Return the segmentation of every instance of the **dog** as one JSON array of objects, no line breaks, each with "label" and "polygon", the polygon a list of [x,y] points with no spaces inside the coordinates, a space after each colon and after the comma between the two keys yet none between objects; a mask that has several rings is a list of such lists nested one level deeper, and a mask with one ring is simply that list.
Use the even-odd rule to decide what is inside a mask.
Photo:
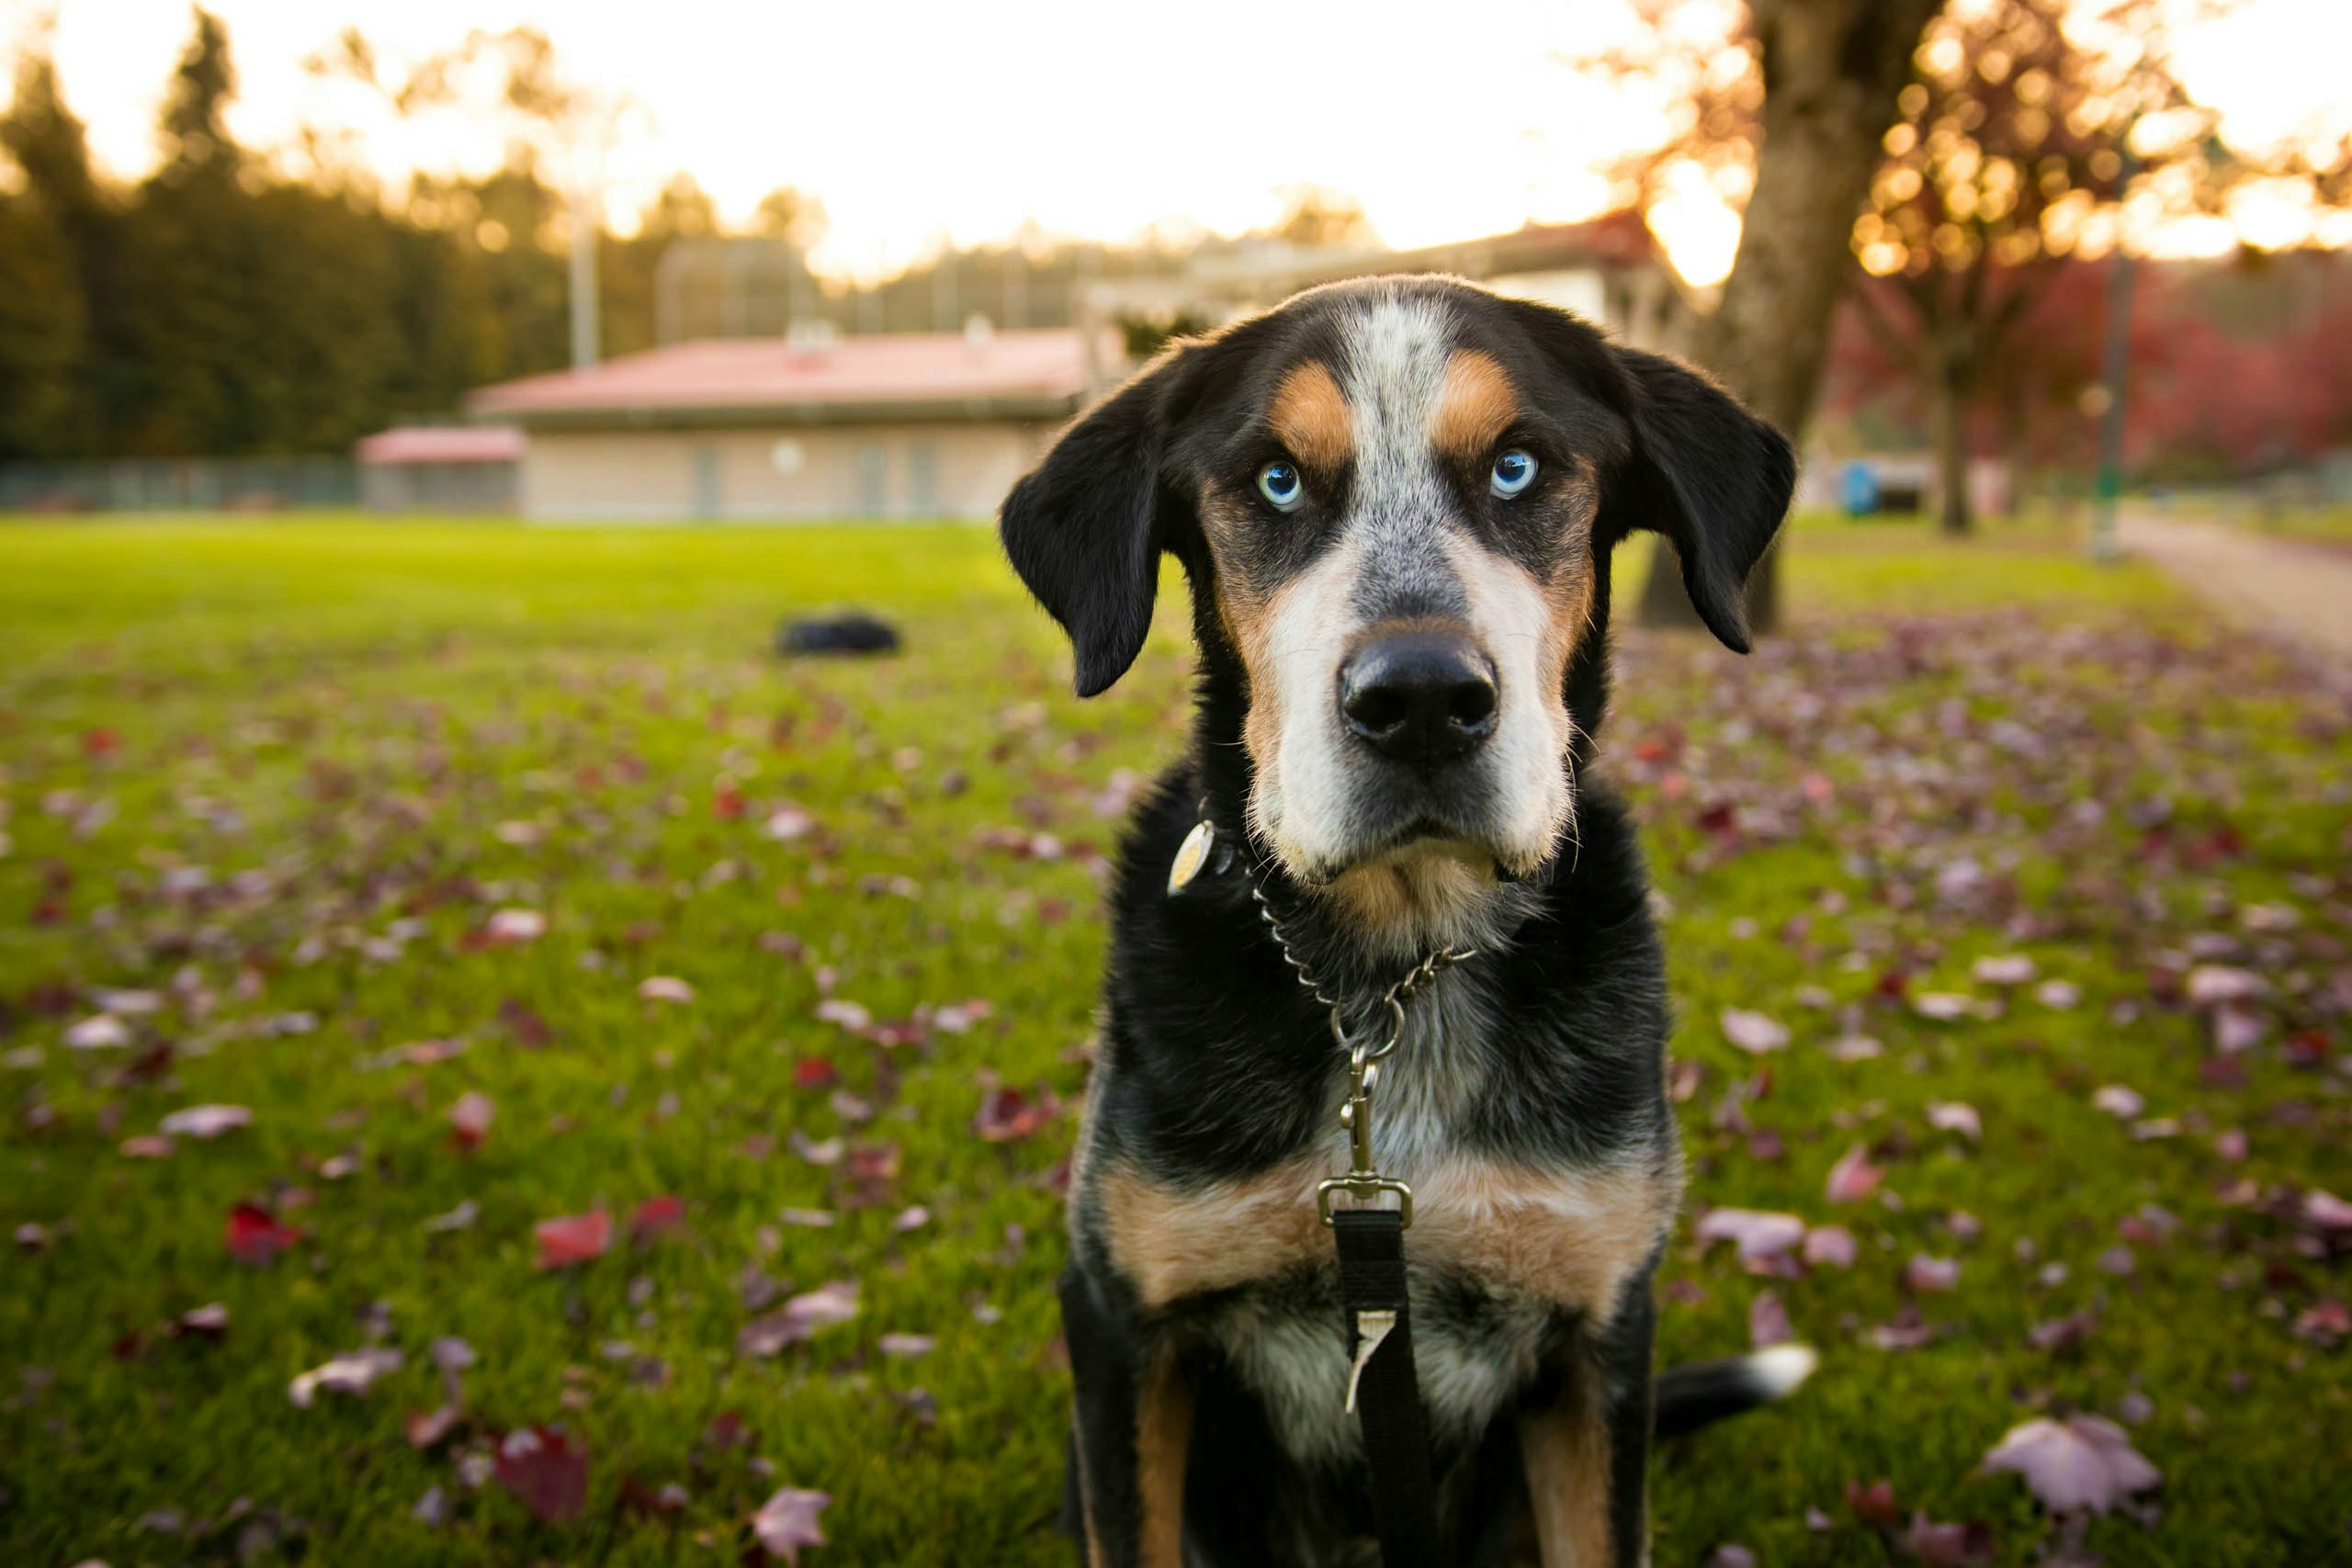
[{"label": "dog", "polygon": [[1191,589],[1198,696],[1188,751],[1137,807],[1114,875],[1100,1043],[1072,1166],[1062,1307],[1075,1394],[1065,1516],[1094,1568],[1377,1562],[1371,1478],[1351,1402],[1351,1339],[1317,1183],[1349,1168],[1350,1030],[1376,1024],[1386,987],[1435,954],[1379,1075],[1374,1153],[1383,1176],[1410,1185],[1409,1316],[1441,1540],[1464,1568],[1537,1546],[1546,1568],[1647,1562],[1646,1461],[1652,1440],[1784,1395],[1812,1367],[1793,1347],[1652,1375],[1653,1277],[1679,1210],[1682,1164],[1666,1082],[1667,988],[1643,860],[1623,805],[1589,773],[1607,700],[1611,548],[1634,529],[1665,534],[1698,615],[1726,646],[1747,652],[1742,588],[1788,510],[1795,469],[1787,440],[1693,368],[1617,343],[1573,314],[1447,277],[1390,276],[1328,285],[1165,354],[1068,427],[1001,508],[1001,540],[1017,574],[1070,637],[1081,697],[1112,686],[1145,645],[1164,555],[1180,562]]}]

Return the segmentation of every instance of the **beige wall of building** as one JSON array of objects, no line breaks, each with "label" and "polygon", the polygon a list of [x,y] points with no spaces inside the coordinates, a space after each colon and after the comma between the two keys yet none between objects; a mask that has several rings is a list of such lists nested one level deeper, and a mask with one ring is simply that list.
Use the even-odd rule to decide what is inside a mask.
[{"label": "beige wall of building", "polygon": [[521,468],[522,509],[527,516],[548,519],[634,518],[670,520],[843,517],[984,517],[993,514],[1011,485],[1040,457],[1054,430],[1048,423],[997,421],[813,427],[770,426],[666,430],[531,430]]}]

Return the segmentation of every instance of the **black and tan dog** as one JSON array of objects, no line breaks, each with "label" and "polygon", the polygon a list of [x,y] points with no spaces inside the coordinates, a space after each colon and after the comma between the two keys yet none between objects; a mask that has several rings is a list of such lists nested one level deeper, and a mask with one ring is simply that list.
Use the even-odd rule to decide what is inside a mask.
[{"label": "black and tan dog", "polygon": [[[1532,1530],[1548,1568],[1646,1561],[1645,1463],[1651,1440],[1785,1393],[1812,1364],[1796,1349],[1652,1375],[1653,1274],[1677,1212],[1681,1162],[1665,1083],[1666,989],[1641,856],[1621,803],[1583,775],[1606,705],[1611,549],[1635,528],[1669,536],[1696,608],[1724,642],[1745,651],[1741,586],[1788,507],[1793,471],[1788,443],[1693,370],[1614,344],[1574,316],[1449,279],[1388,277],[1327,287],[1168,354],[1070,427],[1003,506],[1001,534],[1013,566],[1073,640],[1080,694],[1112,685],[1144,645],[1164,553],[1188,573],[1200,662],[1193,742],[1133,824],[1115,884],[1106,1010],[1070,1197],[1072,1260],[1061,1293],[1076,1391],[1070,1513],[1095,1566],[1369,1562],[1377,1553],[1329,1230],[1317,1220],[1317,1182],[1349,1165],[1339,1113],[1349,1075],[1325,1009],[1284,960],[1277,932],[1329,996],[1374,999],[1428,953],[1476,949],[1418,996],[1378,1088],[1377,1160],[1413,1189],[1409,1311],[1444,1539],[1455,1563],[1495,1562]],[[1170,863],[1207,822],[1215,849],[1190,885],[1170,893]]]}]

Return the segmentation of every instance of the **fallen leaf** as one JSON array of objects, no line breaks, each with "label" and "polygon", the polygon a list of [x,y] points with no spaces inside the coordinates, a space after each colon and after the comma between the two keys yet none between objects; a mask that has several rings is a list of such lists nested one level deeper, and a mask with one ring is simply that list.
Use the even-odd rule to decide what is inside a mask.
[{"label": "fallen leaf", "polygon": [[165,1327],[166,1334],[174,1337],[195,1337],[216,1340],[225,1336],[230,1323],[229,1310],[224,1303],[214,1303],[192,1308],[173,1319]]},{"label": "fallen leaf", "polygon": [[230,1210],[223,1236],[227,1249],[235,1260],[253,1268],[267,1265],[278,1253],[300,1240],[302,1233],[295,1227],[281,1225],[268,1211],[251,1203],[238,1203]]},{"label": "fallen leaf", "polygon": [[742,1355],[763,1358],[775,1355],[787,1345],[807,1341],[820,1331],[854,1317],[858,1309],[857,1288],[853,1281],[833,1281],[787,1301],[781,1308],[751,1320],[739,1333],[738,1348]]},{"label": "fallen leaf", "polygon": [[1926,1107],[1927,1119],[1930,1125],[1940,1130],[1957,1133],[1972,1141],[1982,1141],[1982,1125],[1980,1114],[1973,1106],[1963,1102],[1931,1101]]},{"label": "fallen leaf", "polygon": [[823,1492],[784,1487],[768,1499],[752,1518],[753,1532],[761,1546],[772,1556],[797,1565],[800,1548],[824,1545],[825,1540],[818,1517],[832,1499]]},{"label": "fallen leaf", "polygon": [[1724,1008],[1720,1014],[1720,1023],[1726,1040],[1735,1046],[1751,1054],[1762,1054],[1782,1050],[1790,1043],[1791,1034],[1787,1028],[1761,1012],[1736,1008]]},{"label": "fallen leaf", "polygon": [[2060,1420],[2040,1418],[2013,1427],[1984,1458],[1985,1470],[2019,1474],[2037,1499],[2053,1513],[2086,1507],[2102,1515],[2132,1495],[2161,1484],[2161,1473],[2131,1446],[2124,1429],[2100,1417],[2077,1414]]},{"label": "fallen leaf", "polygon": [[1934,1523],[1922,1512],[1917,1512],[1896,1543],[1903,1551],[1930,1568],[1988,1568],[1996,1559],[1996,1544],[1990,1527],[1979,1521],[1962,1523]]},{"label": "fallen leaf", "polygon": [[613,1229],[609,1214],[600,1209],[580,1215],[560,1217],[537,1223],[533,1231],[537,1248],[535,1268],[543,1271],[586,1263],[603,1255],[609,1247]]},{"label": "fallen leaf", "polygon": [[1827,1201],[1839,1203],[1861,1201],[1876,1190],[1883,1178],[1884,1171],[1870,1163],[1866,1145],[1857,1141],[1835,1165],[1827,1179],[1826,1192]]},{"label": "fallen leaf", "polygon": [[1957,1288],[1962,1266],[1957,1260],[1937,1258],[1925,1254],[1915,1254],[1905,1266],[1902,1279],[1905,1288],[1915,1292],[1948,1292]]},{"label": "fallen leaf", "polygon": [[400,1369],[405,1362],[401,1350],[386,1347],[372,1347],[337,1357],[292,1379],[288,1390],[289,1399],[297,1407],[308,1409],[313,1405],[318,1392],[324,1391],[357,1395],[365,1393],[377,1379]]},{"label": "fallen leaf", "polygon": [[495,1118],[495,1104],[488,1095],[476,1091],[468,1091],[460,1096],[452,1107],[448,1116],[453,1131],[453,1139],[460,1150],[471,1151],[481,1146]]},{"label": "fallen leaf", "polygon": [[1972,977],[1980,984],[2002,986],[2022,985],[2032,980],[2037,973],[2037,965],[2031,957],[2022,953],[1980,957],[1972,967]]},{"label": "fallen leaf", "polygon": [[543,1523],[563,1523],[577,1517],[585,1506],[588,1474],[588,1454],[561,1430],[540,1425],[510,1431],[499,1443],[492,1463],[492,1476]]},{"label": "fallen leaf", "polygon": [[647,1199],[639,1204],[631,1216],[630,1228],[632,1238],[639,1243],[650,1240],[683,1224],[686,1207],[683,1199],[672,1194]]},{"label": "fallen leaf", "polygon": [[2145,1101],[2137,1092],[2123,1085],[2107,1085],[2096,1091],[2092,1098],[2093,1107],[2127,1121],[2138,1117],[2145,1111]]},{"label": "fallen leaf", "polygon": [[545,915],[535,909],[510,908],[497,910],[491,916],[484,928],[484,935],[491,942],[514,943],[534,941],[545,933],[548,925]]},{"label": "fallen leaf", "polygon": [[1759,1349],[1792,1342],[1795,1337],[1785,1307],[1777,1292],[1768,1290],[1759,1292],[1750,1303],[1749,1324],[1752,1344]]},{"label": "fallen leaf", "polygon": [[1843,1226],[1830,1225],[1811,1228],[1805,1235],[1803,1250],[1804,1260],[1808,1266],[1850,1268],[1856,1260],[1857,1246],[1852,1234]]},{"label": "fallen leaf", "polygon": [[1804,1243],[1807,1232],[1804,1223],[1793,1214],[1728,1208],[1707,1210],[1693,1225],[1694,1236],[1704,1245],[1725,1239],[1735,1242],[1740,1261],[1746,1265],[1769,1264]]},{"label": "fallen leaf", "polygon": [[129,1027],[112,1014],[101,1013],[75,1023],[65,1032],[63,1041],[68,1047],[78,1050],[119,1048],[129,1045],[132,1037]]},{"label": "fallen leaf", "polygon": [[158,1125],[163,1134],[206,1140],[216,1138],[228,1131],[251,1126],[254,1113],[244,1106],[220,1104],[205,1104],[187,1108],[165,1115]]}]

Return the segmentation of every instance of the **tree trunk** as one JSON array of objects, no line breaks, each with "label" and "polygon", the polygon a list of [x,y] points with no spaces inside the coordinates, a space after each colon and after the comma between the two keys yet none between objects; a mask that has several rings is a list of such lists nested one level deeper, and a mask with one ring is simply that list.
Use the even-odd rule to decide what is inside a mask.
[{"label": "tree trunk", "polygon": [[[1692,334],[1691,356],[1800,446],[1812,410],[1838,303],[1849,278],[1850,231],[1881,157],[1881,139],[1895,117],[1895,97],[1910,77],[1912,51],[1940,0],[1750,0],[1765,90],[1756,185],[1745,212],[1740,241],[1720,304]],[[1669,546],[1661,540],[1652,560],[1638,617],[1645,625],[1697,625]],[[1759,562],[1747,585],[1749,622],[1758,632],[1771,630],[1779,612],[1777,548]]]},{"label": "tree trunk", "polygon": [[1935,388],[1936,449],[1939,484],[1939,527],[1945,536],[1964,536],[1972,531],[1971,500],[1968,489],[1968,456],[1966,435],[1968,391],[1964,378],[1954,368],[1939,367]]}]

